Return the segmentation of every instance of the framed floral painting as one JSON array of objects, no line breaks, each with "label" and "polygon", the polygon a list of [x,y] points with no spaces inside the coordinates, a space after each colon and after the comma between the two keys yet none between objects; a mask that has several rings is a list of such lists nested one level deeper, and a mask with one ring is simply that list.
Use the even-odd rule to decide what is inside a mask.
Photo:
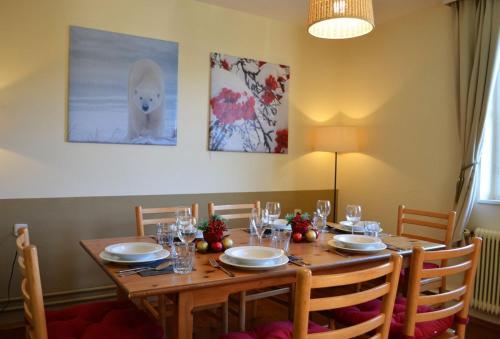
[{"label": "framed floral painting", "polygon": [[209,151],[218,151],[277,153],[288,153],[288,101],[290,70],[288,66],[250,59],[231,56],[218,53],[211,53],[211,83],[210,106]]}]

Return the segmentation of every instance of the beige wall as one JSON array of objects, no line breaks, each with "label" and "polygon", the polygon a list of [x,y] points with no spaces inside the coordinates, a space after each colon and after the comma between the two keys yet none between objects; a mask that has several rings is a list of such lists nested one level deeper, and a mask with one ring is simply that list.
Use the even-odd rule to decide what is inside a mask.
[{"label": "beige wall", "polygon": [[409,15],[377,27],[373,33],[363,38],[351,40],[345,46],[343,57],[346,67],[340,80],[344,85],[340,93],[336,94],[336,105],[332,122],[361,126],[364,136],[364,148],[361,154],[344,154],[340,160],[341,211],[346,203],[358,202],[365,207],[365,216],[369,219],[381,219],[384,228],[394,232],[398,205],[402,203],[415,208],[446,211],[453,207],[454,188],[459,159],[458,137],[456,115],[456,44],[452,9],[445,6],[438,6],[433,8]]},{"label": "beige wall", "polygon": [[[317,68],[331,59],[328,45],[307,39],[304,31],[299,27],[189,0],[53,0],[49,1],[21,0],[2,0],[0,7],[0,40],[2,44],[2,58],[0,64],[0,106],[1,112],[0,135],[0,198],[59,197],[162,194],[319,189],[331,185],[331,178],[322,165],[324,157],[308,154],[308,144],[301,136],[303,116],[319,105],[328,107],[331,89],[330,76],[338,66]],[[179,42],[178,147],[164,147],[66,143],[65,138],[67,114],[69,25],[80,26]],[[209,75],[209,54],[214,51],[290,65],[292,78],[289,117],[290,143],[288,155],[207,152]]]}]

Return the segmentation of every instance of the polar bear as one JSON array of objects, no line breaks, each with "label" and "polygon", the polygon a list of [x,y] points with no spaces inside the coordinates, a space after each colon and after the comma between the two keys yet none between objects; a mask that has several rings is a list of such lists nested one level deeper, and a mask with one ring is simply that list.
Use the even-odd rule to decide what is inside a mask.
[{"label": "polar bear", "polygon": [[152,138],[163,138],[165,133],[165,107],[164,78],[163,73],[158,64],[149,59],[140,59],[131,66],[129,71],[128,88],[128,106],[129,110],[128,133],[128,138],[131,140],[141,137]]}]

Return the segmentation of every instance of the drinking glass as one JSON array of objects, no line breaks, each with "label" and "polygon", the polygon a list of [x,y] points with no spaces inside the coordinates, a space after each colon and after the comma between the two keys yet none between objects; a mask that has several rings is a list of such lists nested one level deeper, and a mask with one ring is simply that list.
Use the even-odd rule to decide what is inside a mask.
[{"label": "drinking glass", "polygon": [[168,230],[169,226],[162,223],[157,223],[157,231],[156,235],[157,243],[163,247],[164,247],[169,244],[168,241]]},{"label": "drinking glass", "polygon": [[286,253],[284,254],[288,254],[288,251],[292,232],[291,229],[287,229],[285,228],[276,231],[275,236],[273,239],[272,243],[273,247],[281,249]]},{"label": "drinking glass", "polygon": [[187,225],[183,226],[182,225],[177,227],[179,240],[180,239],[183,243],[191,243],[196,237],[197,230],[195,225],[191,222],[190,221]]},{"label": "drinking glass", "polygon": [[322,226],[321,232],[330,232],[326,223],[327,217],[330,213],[331,209],[330,201],[328,200],[318,200],[316,206],[316,211],[319,217],[321,217],[322,221]]},{"label": "drinking glass", "polygon": [[261,210],[254,208],[253,207],[252,212],[250,219],[250,226],[257,236],[259,240],[259,245],[263,244],[262,243],[262,236],[265,229],[265,227],[267,223],[267,209]]},{"label": "drinking glass", "polygon": [[176,242],[174,245],[176,252],[176,256],[174,260],[174,264],[173,269],[175,273],[182,274],[187,274],[193,271],[193,267],[195,255],[195,243],[188,243]]},{"label": "drinking glass", "polygon": [[362,210],[360,205],[347,205],[346,208],[346,217],[347,221],[351,222],[352,232],[354,235],[354,229],[356,224],[361,220]]},{"label": "drinking glass", "polygon": [[187,207],[181,207],[176,210],[176,220],[177,226],[185,226],[189,225],[192,221],[192,215],[191,208]]},{"label": "drinking glass", "polygon": [[280,215],[281,211],[280,204],[279,202],[267,202],[266,205],[266,209],[268,212],[269,218],[269,222],[271,225],[274,224],[274,220],[278,219]]},{"label": "drinking glass", "polygon": [[365,235],[373,237],[378,238],[381,229],[380,227],[380,223],[375,221],[365,221],[364,229],[364,233]]}]

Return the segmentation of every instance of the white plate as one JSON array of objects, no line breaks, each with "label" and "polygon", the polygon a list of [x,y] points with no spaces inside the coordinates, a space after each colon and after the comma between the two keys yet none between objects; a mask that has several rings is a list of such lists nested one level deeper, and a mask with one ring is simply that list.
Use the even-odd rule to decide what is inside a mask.
[{"label": "white plate", "polygon": [[149,258],[163,250],[163,247],[160,245],[155,243],[141,242],[132,242],[128,243],[119,243],[110,245],[105,248],[105,252],[109,253],[111,255],[116,256],[124,260],[143,260]]},{"label": "white plate", "polygon": [[162,249],[161,251],[149,256],[145,259],[127,260],[124,259],[118,256],[112,255],[104,251],[103,251],[99,254],[100,258],[108,262],[111,262],[121,264],[128,264],[143,263],[150,262],[167,258],[170,254],[171,253],[167,250]]},{"label": "white plate", "polygon": [[387,248],[385,244],[381,242],[376,248],[364,249],[355,249],[347,247],[340,243],[333,240],[333,239],[329,241],[328,242],[328,246],[329,246],[335,249],[353,253],[367,254],[371,254],[376,253],[383,250]]},{"label": "white plate", "polygon": [[[338,223],[327,222],[327,225],[332,228],[334,228],[340,231],[348,233],[352,233],[352,225],[346,223],[350,223],[346,221],[345,222],[340,221],[342,222]],[[364,223],[363,226],[356,226],[353,233],[362,234],[364,233]],[[384,229],[380,228],[379,232],[382,232],[383,230]]]},{"label": "white plate", "polygon": [[257,266],[253,265],[249,265],[243,264],[236,260],[230,257],[225,254],[221,254],[219,258],[220,261],[225,264],[242,269],[251,270],[265,270],[279,267],[287,264],[289,260],[285,254],[277,259],[273,260],[265,265],[259,265]]},{"label": "white plate", "polygon": [[343,234],[339,235],[336,235],[332,238],[336,241],[340,243],[344,246],[354,249],[367,249],[378,248],[378,246],[381,242],[381,240],[377,238],[364,235]]},{"label": "white plate", "polygon": [[280,258],[284,254],[283,250],[270,247],[260,246],[242,246],[238,247],[234,247],[226,250],[224,253],[234,261],[236,261],[244,265],[248,265],[255,266],[271,264],[273,260]]},{"label": "white plate", "polygon": [[291,225],[288,225],[288,221],[285,219],[277,219],[273,221],[272,228],[277,229],[286,229],[291,230]]}]

